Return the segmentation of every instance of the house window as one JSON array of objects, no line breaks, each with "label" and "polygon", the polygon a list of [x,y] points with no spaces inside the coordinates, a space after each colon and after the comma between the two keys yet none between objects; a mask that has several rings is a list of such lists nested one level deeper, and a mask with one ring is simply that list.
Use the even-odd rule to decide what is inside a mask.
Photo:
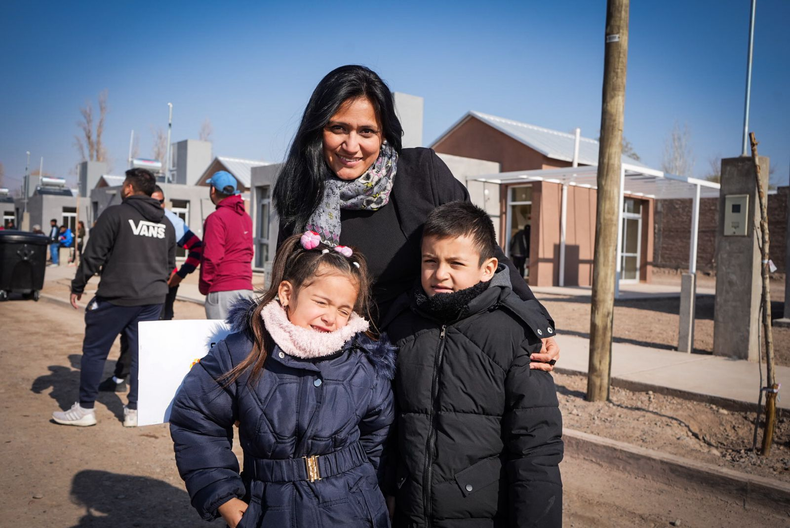
[{"label": "house window", "polygon": [[64,225],[74,233],[76,229],[76,222],[77,212],[76,207],[62,207],[62,218],[61,225]]}]

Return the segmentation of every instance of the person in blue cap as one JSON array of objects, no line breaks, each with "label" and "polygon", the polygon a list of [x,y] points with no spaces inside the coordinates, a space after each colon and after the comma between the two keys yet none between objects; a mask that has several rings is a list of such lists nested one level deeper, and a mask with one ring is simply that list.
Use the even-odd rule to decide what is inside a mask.
[{"label": "person in blue cap", "polygon": [[203,252],[201,258],[199,287],[200,293],[206,295],[205,308],[208,319],[226,319],[232,305],[239,297],[254,299],[252,284],[252,267],[253,251],[252,220],[245,210],[244,202],[237,187],[237,179],[226,171],[218,171],[207,182],[210,187],[210,197],[217,210],[206,218],[203,231]]}]

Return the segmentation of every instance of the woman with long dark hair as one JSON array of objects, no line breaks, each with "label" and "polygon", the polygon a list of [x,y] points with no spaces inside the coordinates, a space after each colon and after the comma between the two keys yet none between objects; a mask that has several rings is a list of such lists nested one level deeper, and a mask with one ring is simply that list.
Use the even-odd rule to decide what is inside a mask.
[{"label": "woman with long dark hair", "polygon": [[[374,321],[380,322],[390,305],[399,295],[413,286],[419,275],[421,229],[429,213],[437,206],[454,201],[469,201],[468,191],[430,148],[402,148],[402,127],[396,114],[391,91],[377,74],[365,66],[347,65],[333,70],[321,80],[311,96],[274,189],[274,202],[281,220],[278,245],[290,235],[308,230],[318,233],[325,244],[356,246],[367,258],[373,279]],[[540,330],[545,345],[543,353],[533,355],[533,367],[550,371],[560,351],[554,340],[554,323],[544,308],[546,323]],[[498,250],[497,258],[510,268],[513,290],[524,300],[534,299],[534,295],[510,261]]]}]

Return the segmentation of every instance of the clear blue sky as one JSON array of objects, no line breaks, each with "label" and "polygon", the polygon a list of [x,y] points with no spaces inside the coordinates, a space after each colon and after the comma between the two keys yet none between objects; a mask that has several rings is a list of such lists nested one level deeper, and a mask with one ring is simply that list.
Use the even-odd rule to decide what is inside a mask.
[{"label": "clear blue sky", "polygon": [[[7,187],[19,186],[25,167],[25,151],[31,151],[31,171],[43,155],[45,172],[72,179],[70,172],[79,159],[74,143],[80,107],[107,88],[110,108],[105,139],[117,175],[125,168],[130,131],[140,135],[140,155],[150,156],[153,142],[151,128],[167,125],[167,101],[174,104],[173,141],[196,137],[204,118],[213,122],[214,155],[281,162],[312,89],[325,73],[340,65],[359,62],[376,70],[393,89],[425,98],[424,142],[429,143],[471,109],[567,132],[581,126],[583,136],[596,138],[599,130],[606,1],[602,0],[394,2],[205,2],[7,1],[0,7],[0,160],[5,166]],[[740,156],[750,0],[638,0],[631,7],[625,133],[646,165],[659,168],[665,141],[675,121],[689,124],[696,159],[695,176],[705,176],[713,156]],[[787,185],[790,155],[790,4],[787,0],[758,0],[750,129],[757,132],[760,154],[769,156],[776,169],[773,182]]]}]

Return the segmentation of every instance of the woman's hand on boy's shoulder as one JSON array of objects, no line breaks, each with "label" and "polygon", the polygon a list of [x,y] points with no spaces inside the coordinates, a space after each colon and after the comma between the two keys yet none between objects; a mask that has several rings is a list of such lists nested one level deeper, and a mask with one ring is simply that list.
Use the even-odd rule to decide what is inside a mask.
[{"label": "woman's hand on boy's shoulder", "polygon": [[248,504],[237,498],[233,498],[219,506],[218,511],[227,524],[232,528],[235,528],[240,522],[244,514],[248,507]]},{"label": "woman's hand on boy's shoulder", "polygon": [[560,349],[554,337],[542,339],[542,346],[540,353],[532,354],[530,357],[530,369],[541,370],[549,372],[554,370],[554,365],[559,358],[560,353]]}]

